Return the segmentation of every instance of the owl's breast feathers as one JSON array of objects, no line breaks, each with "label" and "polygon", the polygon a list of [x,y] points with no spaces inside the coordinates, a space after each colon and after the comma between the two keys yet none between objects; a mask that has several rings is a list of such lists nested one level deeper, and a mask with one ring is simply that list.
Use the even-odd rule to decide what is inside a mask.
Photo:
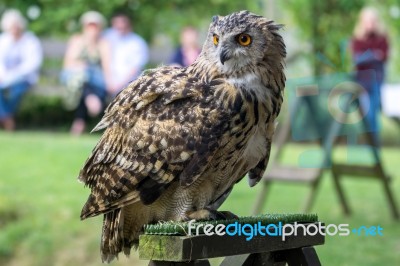
[{"label": "owl's breast feathers", "polygon": [[222,79],[214,79],[204,83],[183,68],[164,67],[147,72],[121,92],[108,107],[103,118],[94,130],[106,129],[80,173],[79,179],[91,188],[91,194],[81,213],[82,219],[104,213],[139,201],[147,205],[152,203],[174,182],[178,182],[183,186],[189,186],[199,178],[210,166],[215,154],[223,152],[228,143],[234,144],[235,149],[243,151],[259,120],[269,120],[271,115],[259,115],[273,109],[270,102],[256,102],[251,94],[247,95]]}]

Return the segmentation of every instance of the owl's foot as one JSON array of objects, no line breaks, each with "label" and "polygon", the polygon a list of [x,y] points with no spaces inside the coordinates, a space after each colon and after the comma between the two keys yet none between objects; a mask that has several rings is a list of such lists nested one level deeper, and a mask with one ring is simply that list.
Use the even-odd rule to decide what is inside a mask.
[{"label": "owl's foot", "polygon": [[219,211],[211,209],[205,209],[194,211],[190,211],[186,213],[184,221],[185,220],[191,220],[193,219],[197,221],[200,220],[223,220],[236,219],[239,217],[238,216],[229,211]]},{"label": "owl's foot", "polygon": [[239,217],[233,213],[229,211],[217,211],[224,221],[225,220],[238,219]]}]

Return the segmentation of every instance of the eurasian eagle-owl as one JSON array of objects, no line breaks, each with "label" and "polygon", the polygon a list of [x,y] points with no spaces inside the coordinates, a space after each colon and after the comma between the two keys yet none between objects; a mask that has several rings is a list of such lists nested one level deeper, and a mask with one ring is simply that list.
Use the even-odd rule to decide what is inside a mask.
[{"label": "eurasian eagle-owl", "polygon": [[104,214],[101,248],[102,260],[109,262],[123,250],[128,255],[132,246],[136,246],[143,225],[161,220],[213,219],[223,217],[224,213],[216,211],[237,182],[248,173],[249,185],[254,186],[261,178],[268,162],[276,118],[280,111],[285,83],[284,60],[286,53],[284,42],[278,32],[282,26],[245,10],[225,16],[214,16],[202,51],[198,58],[191,66],[182,68],[166,66],[147,71],[125,88],[109,105],[104,116],[94,130],[106,129],[80,173],[79,179],[91,188],[91,193],[82,210],[81,219]]}]

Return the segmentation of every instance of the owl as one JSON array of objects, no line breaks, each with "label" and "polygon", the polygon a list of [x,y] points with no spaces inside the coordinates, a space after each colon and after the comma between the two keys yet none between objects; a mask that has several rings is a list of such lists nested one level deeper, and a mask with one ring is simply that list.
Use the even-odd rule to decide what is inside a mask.
[{"label": "owl", "polygon": [[201,54],[193,64],[187,67],[164,66],[144,72],[139,78],[129,84],[108,106],[103,117],[94,129],[105,131],[80,172],[78,179],[91,189],[91,193],[81,212],[81,220],[102,214],[104,218],[101,242],[101,255],[103,262],[109,262],[123,252],[128,255],[132,247],[136,247],[143,225],[160,221],[181,221],[195,219],[218,219],[230,217],[230,213],[217,211],[236,183],[247,175],[250,187],[256,185],[261,178],[268,162],[276,118],[280,111],[285,83],[284,62],[286,51],[283,39],[279,33],[282,26],[248,11],[239,11],[226,16],[213,16]]}]

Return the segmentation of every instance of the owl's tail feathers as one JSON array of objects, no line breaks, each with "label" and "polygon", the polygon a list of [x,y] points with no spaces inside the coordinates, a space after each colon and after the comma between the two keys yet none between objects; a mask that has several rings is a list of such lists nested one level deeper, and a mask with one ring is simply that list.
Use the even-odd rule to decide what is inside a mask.
[{"label": "owl's tail feathers", "polygon": [[132,192],[110,203],[103,199],[99,199],[99,197],[92,193],[83,207],[81,211],[81,215],[80,216],[81,220],[82,220],[102,214],[104,214],[114,210],[119,209],[128,205],[130,205],[140,200],[140,194],[136,191],[132,191]]},{"label": "owl's tail feathers", "polygon": [[143,225],[133,218],[132,214],[128,209],[128,213],[126,208],[119,208],[105,214],[104,215],[102,235],[101,244],[101,258],[103,262],[110,263],[114,258],[118,259],[118,255],[122,250],[126,256],[129,256],[132,246],[137,250],[140,230]]},{"label": "owl's tail feathers", "polygon": [[118,253],[122,252],[123,246],[123,213],[120,208],[105,214],[104,217],[102,234],[101,245],[101,258],[103,262],[110,263],[114,258],[118,258]]},{"label": "owl's tail feathers", "polygon": [[97,199],[95,195],[91,194],[83,207],[81,211],[81,215],[80,216],[81,220],[83,220],[90,217],[93,217],[106,212],[107,207],[105,205],[104,201],[102,200]]}]

